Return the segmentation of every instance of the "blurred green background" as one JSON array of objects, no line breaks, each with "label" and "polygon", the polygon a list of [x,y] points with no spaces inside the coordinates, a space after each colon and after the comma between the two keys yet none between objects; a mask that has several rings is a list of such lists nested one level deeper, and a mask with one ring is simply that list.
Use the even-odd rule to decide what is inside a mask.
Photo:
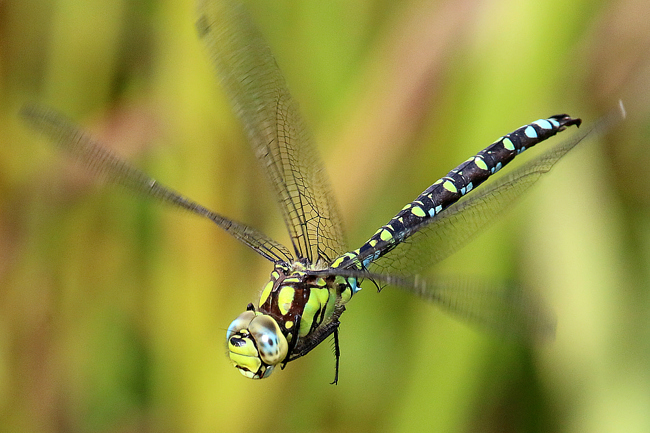
[{"label": "blurred green background", "polygon": [[208,222],[98,183],[21,123],[16,114],[24,102],[39,101],[58,108],[158,179],[226,216],[249,223],[284,242],[287,238],[277,208],[194,33],[193,0],[5,0],[0,7],[0,431],[5,432],[637,432],[650,432],[650,176],[650,145],[650,3],[645,0],[401,1],[373,0],[248,2],[249,10],[264,33],[317,140],[342,209],[350,245],[356,247],[438,177],[503,134],[538,118],[566,112],[590,124],[624,98],[630,117],[607,136],[585,142],[572,152],[506,217],[434,271],[516,281],[540,291],[558,313],[558,332],[554,341],[528,348],[475,330],[411,296],[390,288],[377,295],[371,286],[353,299],[342,319],[340,385],[331,387],[335,361],[328,342],[265,381],[245,380],[230,364],[225,353],[225,327],[258,295],[272,266]]}]

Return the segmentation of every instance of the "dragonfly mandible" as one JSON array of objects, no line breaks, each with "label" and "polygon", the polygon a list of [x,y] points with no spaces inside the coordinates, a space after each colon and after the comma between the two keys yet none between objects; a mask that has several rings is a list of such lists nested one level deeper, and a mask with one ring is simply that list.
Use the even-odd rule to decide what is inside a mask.
[{"label": "dragonfly mandible", "polygon": [[553,333],[555,323],[535,296],[517,287],[504,291],[484,287],[479,283],[421,277],[423,270],[451,255],[497,216],[583,139],[586,133],[559,144],[508,174],[473,192],[481,184],[511,161],[516,155],[573,125],[579,126],[582,120],[563,114],[535,121],[502,137],[449,172],[403,208],[356,250],[346,248],[340,217],[315,145],[306,129],[273,55],[242,6],[229,0],[199,0],[196,27],[200,38],[275,194],[291,241],[290,248],[253,228],[218,214],[165,186],[118,157],[65,117],[48,108],[27,104],[20,113],[32,127],[42,132],[98,175],[128,189],[187,210],[210,220],[273,264],[273,270],[256,306],[252,302],[227,330],[228,352],[233,365],[246,377],[257,379],[269,377],[275,368],[306,355],[328,337],[333,335],[336,361],[334,384],[338,381],[340,351],[338,335],[339,320],[347,302],[360,290],[363,281],[372,281],[379,287],[392,285],[414,294],[470,321],[510,333],[533,335]]}]

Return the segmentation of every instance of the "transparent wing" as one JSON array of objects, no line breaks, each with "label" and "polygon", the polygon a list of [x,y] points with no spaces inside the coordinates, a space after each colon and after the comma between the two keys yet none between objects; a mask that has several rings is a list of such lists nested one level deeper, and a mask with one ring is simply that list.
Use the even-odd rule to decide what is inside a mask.
[{"label": "transparent wing", "polygon": [[63,116],[50,109],[35,105],[26,105],[21,111],[21,115],[31,127],[47,136],[65,151],[75,157],[93,173],[109,182],[120,185],[136,193],[152,197],[160,201],[185,209],[210,220],[261,255],[271,261],[287,261],[291,259],[291,254],[287,248],[258,231],[243,224],[233,221],[214,212],[162,185],[145,173],[125,162]]},{"label": "transparent wing", "polygon": [[313,264],[320,258],[330,260],[345,251],[344,239],[339,217],[321,161],[288,90],[284,79],[268,47],[242,6],[235,2],[215,0],[198,0],[197,30],[206,47],[217,74],[230,99],[236,113],[242,122],[255,153],[279,200],[282,213],[297,255],[309,259]]},{"label": "transparent wing", "polygon": [[554,337],[556,325],[556,317],[537,293],[513,284],[487,282],[481,279],[467,278],[423,278],[417,275],[405,276],[375,273],[350,269],[328,269],[323,271],[310,271],[311,274],[323,276],[334,275],[372,280],[378,287],[389,285],[402,289],[438,306],[443,310],[467,322],[495,332],[504,336],[526,341],[542,340]]}]

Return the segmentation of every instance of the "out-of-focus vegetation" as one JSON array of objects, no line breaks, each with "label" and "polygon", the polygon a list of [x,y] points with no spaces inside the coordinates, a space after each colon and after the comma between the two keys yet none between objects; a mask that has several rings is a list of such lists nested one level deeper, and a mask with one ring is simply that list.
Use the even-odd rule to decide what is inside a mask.
[{"label": "out-of-focus vegetation", "polygon": [[377,296],[371,285],[351,302],[342,319],[340,384],[332,387],[334,360],[328,343],[264,381],[247,381],[231,367],[225,355],[225,327],[256,296],[268,277],[271,265],[204,220],[101,185],[25,127],[16,114],[24,102],[37,101],[51,105],[87,127],[116,151],[165,183],[225,215],[258,227],[281,241],[286,240],[279,213],[195,35],[192,0],[6,0],[0,6],[0,432],[42,432],[366,432],[389,431],[482,432],[650,432],[650,112],[650,3],[644,0],[405,1],[353,0],[333,2],[249,1],[249,9],[266,36],[318,142],[345,219],[351,246],[355,247],[433,181],[501,135],[538,118],[565,112],[591,123],[623,97],[630,118],[603,138],[582,143],[505,218],[439,267],[438,272],[515,281],[541,291],[558,314],[556,341],[527,347],[477,331],[413,297],[389,288]]}]

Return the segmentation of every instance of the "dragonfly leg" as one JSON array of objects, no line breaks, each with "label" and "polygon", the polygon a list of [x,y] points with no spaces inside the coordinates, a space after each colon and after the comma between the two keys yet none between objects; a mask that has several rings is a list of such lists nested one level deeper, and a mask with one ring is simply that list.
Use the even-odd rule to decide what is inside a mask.
[{"label": "dragonfly leg", "polygon": [[324,325],[315,332],[299,340],[293,350],[289,352],[290,354],[284,364],[295,360],[305,355],[317,346],[328,337],[332,334],[334,334],[336,365],[336,369],[335,378],[333,384],[336,384],[338,380],[338,376],[340,352],[338,333],[339,321],[335,320]]},{"label": "dragonfly leg", "polygon": [[334,335],[334,343],[335,365],[335,376],[334,381],[330,383],[335,385],[338,383],[339,371],[340,357],[341,353],[340,351],[339,340],[338,327],[336,327],[333,333]]}]

